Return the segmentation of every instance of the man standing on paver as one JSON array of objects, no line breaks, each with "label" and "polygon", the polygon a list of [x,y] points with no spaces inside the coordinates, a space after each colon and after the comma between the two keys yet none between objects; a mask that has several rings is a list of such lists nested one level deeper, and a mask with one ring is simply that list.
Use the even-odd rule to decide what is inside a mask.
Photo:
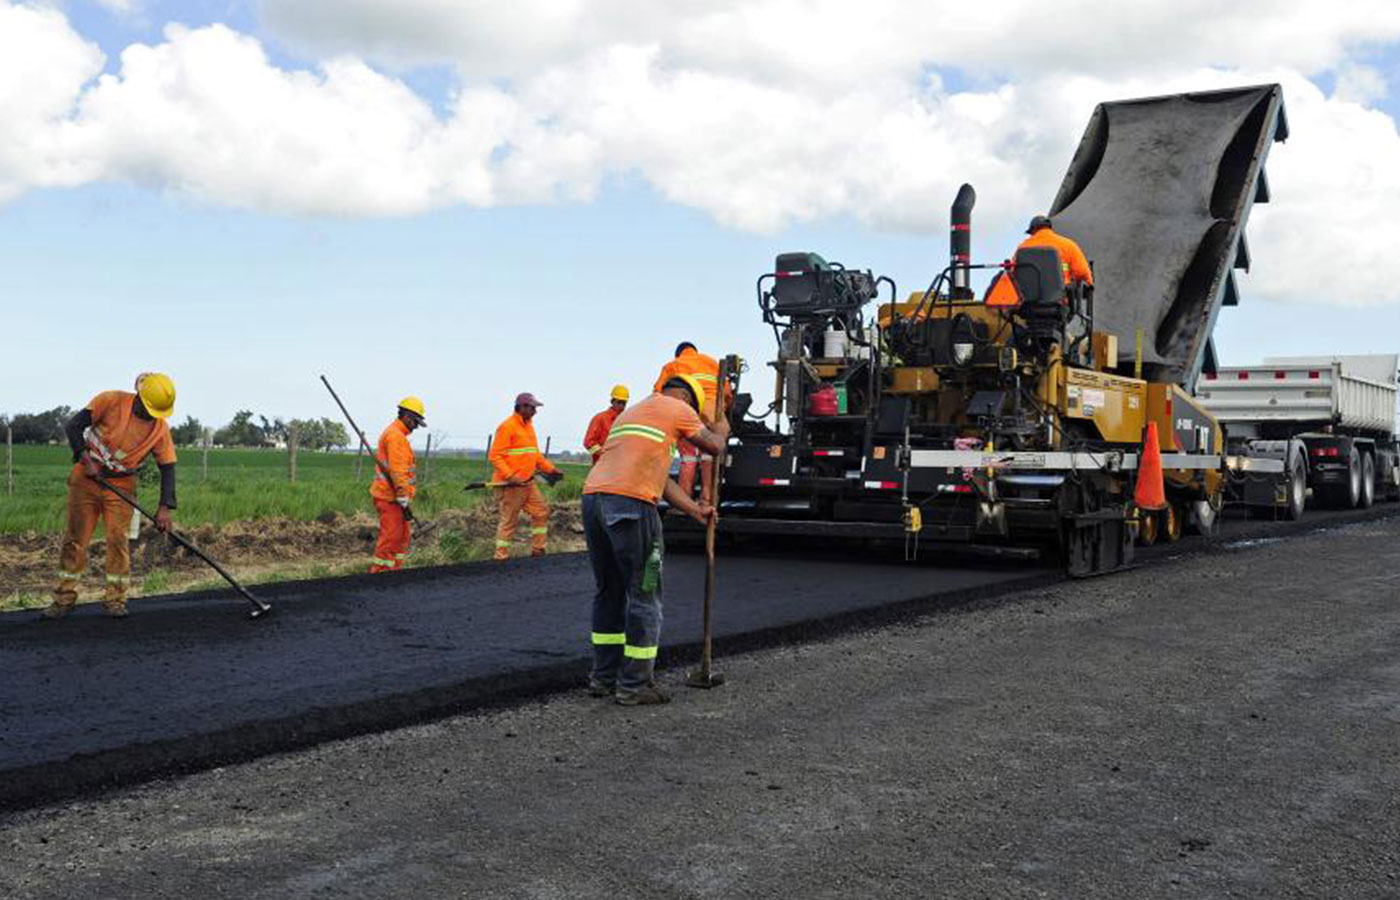
[{"label": "man standing on paver", "polygon": [[370,567],[371,574],[403,568],[411,543],[412,502],[416,495],[416,462],[409,440],[410,433],[425,424],[425,406],[417,396],[407,396],[398,403],[396,418],[381,434],[375,453],[377,464],[370,491],[379,519],[379,534]]},{"label": "man standing on paver", "polygon": [[531,556],[537,557],[546,555],[549,507],[534,477],[539,473],[552,485],[563,479],[563,473],[541,453],[533,425],[536,410],[543,406],[532,393],[525,392],[516,397],[513,414],[498,426],[492,441],[489,457],[495,482],[499,516],[495,544],[494,560],[503,561],[509,559],[511,542],[522,510],[529,516],[531,523]]},{"label": "man standing on paver", "polygon": [[41,615],[52,620],[67,615],[76,605],[78,584],[87,567],[88,546],[99,519],[105,523],[105,612],[118,619],[127,615],[126,597],[130,576],[129,530],[133,508],[98,482],[99,477],[131,496],[136,494],[136,473],[148,455],[154,454],[161,476],[160,498],[155,527],[164,532],[171,526],[170,512],[176,508],[175,489],[176,452],[166,419],[174,412],[175,387],[168,375],[147,372],[136,379],[135,392],[109,391],[98,394],[64,426],[75,463],[68,479],[67,518],[60,559],[60,570],[51,605]]},{"label": "man standing on paver", "polygon": [[583,488],[582,512],[586,539],[597,587],[592,614],[593,667],[588,692],[599,697],[614,695],[622,706],[668,703],[670,696],[653,683],[653,673],[662,622],[662,564],[664,548],[658,498],[704,524],[715,512],[703,499],[699,504],[667,476],[675,443],[686,439],[710,454],[718,454],[729,434],[728,423],[720,421],[707,428],[698,413],[706,397],[703,385],[692,375],[674,375],[663,383],[660,390],[619,415]]}]

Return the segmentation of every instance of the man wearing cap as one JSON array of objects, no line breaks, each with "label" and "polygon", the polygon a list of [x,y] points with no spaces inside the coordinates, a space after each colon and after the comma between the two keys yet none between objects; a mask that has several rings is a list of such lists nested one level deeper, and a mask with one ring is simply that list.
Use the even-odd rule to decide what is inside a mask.
[{"label": "man wearing cap", "polygon": [[416,495],[416,468],[415,457],[409,442],[409,434],[425,424],[425,406],[417,396],[407,396],[398,403],[396,419],[387,426],[380,436],[375,455],[375,477],[371,484],[370,493],[379,516],[380,529],[370,568],[371,574],[403,568],[411,543],[412,501]]},{"label": "man wearing cap", "polygon": [[613,387],[610,394],[610,404],[608,408],[595,415],[590,422],[584,437],[584,445],[596,465],[603,446],[616,419],[626,407],[630,395],[628,390],[624,385],[618,384]]},{"label": "man wearing cap", "polygon": [[1086,256],[1076,242],[1070,238],[1056,233],[1053,229],[1051,219],[1043,215],[1037,215],[1030,221],[1027,231],[1028,237],[1021,242],[1017,249],[1033,247],[1050,247],[1058,251],[1061,262],[1065,283],[1082,282],[1088,286],[1093,286],[1093,274]]},{"label": "man wearing cap", "polygon": [[588,692],[597,697],[613,696],[623,706],[667,703],[669,696],[654,683],[653,674],[662,623],[662,569],[664,546],[657,501],[664,496],[670,506],[704,523],[714,514],[711,506],[703,500],[698,503],[668,476],[673,448],[679,440],[688,440],[712,455],[719,452],[729,433],[726,421],[707,429],[700,415],[706,393],[702,382],[688,374],[669,376],[658,391],[625,411],[614,424],[583,489],[582,515],[596,586],[592,617],[593,666]]},{"label": "man wearing cap", "polygon": [[532,422],[537,410],[543,404],[527,391],[516,396],[513,414],[500,424],[495,433],[488,458],[493,468],[493,481],[498,502],[499,517],[494,556],[497,561],[507,560],[522,509],[529,517],[531,522],[531,555],[537,557],[546,554],[549,507],[535,480],[536,473],[553,485],[563,478],[563,473],[541,453]]},{"label": "man wearing cap", "polygon": [[137,473],[148,455],[154,455],[161,475],[160,498],[155,527],[166,532],[171,524],[171,511],[176,508],[175,487],[176,452],[167,421],[174,409],[175,387],[168,375],[146,372],[136,379],[135,392],[109,391],[98,394],[64,426],[75,464],[68,478],[67,518],[60,556],[60,570],[51,605],[44,610],[43,617],[56,620],[70,613],[76,604],[78,584],[87,567],[88,546],[100,518],[105,523],[105,580],[104,611],[116,619],[127,616],[126,596],[129,582],[130,558],[128,531],[133,511],[129,505],[99,483],[99,477],[130,496],[137,494]]}]

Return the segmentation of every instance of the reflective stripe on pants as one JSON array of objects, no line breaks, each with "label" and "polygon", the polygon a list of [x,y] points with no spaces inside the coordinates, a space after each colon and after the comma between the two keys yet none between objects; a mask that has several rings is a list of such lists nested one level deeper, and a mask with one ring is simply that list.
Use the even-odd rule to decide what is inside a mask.
[{"label": "reflective stripe on pants", "polygon": [[[72,606],[76,601],[79,581],[88,566],[88,547],[99,520],[103,522],[105,531],[105,600],[110,604],[124,604],[129,580],[130,562],[128,531],[133,512],[130,506],[75,467],[68,479],[67,517],[60,555],[60,572],[53,594],[53,602],[59,606]],[[137,489],[135,477],[109,478],[109,483],[133,496]]]},{"label": "reflective stripe on pants", "polygon": [[402,568],[411,542],[411,527],[404,517],[403,508],[397,502],[375,499],[374,503],[379,516],[379,534],[371,562],[370,572],[375,573]]},{"label": "reflective stripe on pants", "polygon": [[591,680],[606,685],[617,685],[621,692],[635,691],[651,682],[662,623],[662,586],[660,577],[654,591],[646,592],[641,587],[647,559],[654,544],[662,542],[662,526],[656,506],[637,499],[609,494],[585,494],[582,503],[584,529],[596,586],[592,617],[592,638],[594,662]]},{"label": "reflective stripe on pants", "polygon": [[511,543],[518,526],[518,521],[522,511],[529,516],[531,523],[531,545],[533,550],[544,550],[547,545],[547,527],[549,507],[538,485],[532,481],[527,484],[496,488],[499,515],[494,558],[498,560],[509,559]]}]

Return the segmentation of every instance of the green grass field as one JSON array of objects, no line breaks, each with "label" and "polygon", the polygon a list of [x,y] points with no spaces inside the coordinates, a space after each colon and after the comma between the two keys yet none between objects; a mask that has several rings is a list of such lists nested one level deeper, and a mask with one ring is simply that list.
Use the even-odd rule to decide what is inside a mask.
[{"label": "green grass field", "polygon": [[[189,526],[273,517],[309,520],[331,513],[341,514],[372,510],[367,488],[374,470],[365,457],[360,476],[357,480],[355,455],[299,452],[297,483],[289,483],[285,451],[228,449],[209,451],[207,480],[202,477],[201,451],[187,448],[179,453],[177,524]],[[73,464],[67,446],[15,446],[14,451],[14,493],[7,495],[0,470],[0,533],[63,531],[67,478]],[[463,484],[486,479],[490,469],[484,461],[445,456],[432,458],[424,481],[423,462],[419,460],[419,490],[415,508],[428,518],[441,509],[470,507],[490,496],[486,491],[463,492]],[[557,487],[543,487],[547,496],[558,501],[578,498],[587,467],[575,464],[560,464],[569,477]],[[158,477],[152,464],[139,490],[141,499],[153,508],[158,498]]]}]

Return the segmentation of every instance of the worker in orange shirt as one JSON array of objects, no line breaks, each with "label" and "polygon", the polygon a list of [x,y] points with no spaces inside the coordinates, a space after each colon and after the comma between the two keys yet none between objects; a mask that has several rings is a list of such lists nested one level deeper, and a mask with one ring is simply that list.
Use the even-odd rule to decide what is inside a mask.
[{"label": "worker in orange shirt", "polygon": [[541,453],[532,422],[538,408],[542,406],[532,393],[525,392],[516,397],[513,413],[496,430],[488,457],[492,467],[499,512],[494,559],[500,562],[509,558],[511,542],[516,530],[522,509],[531,520],[531,556],[542,556],[546,553],[549,507],[534,478],[539,473],[552,485],[563,479],[563,473]]},{"label": "worker in orange shirt", "polygon": [[620,414],[583,489],[582,510],[586,539],[597,588],[593,607],[591,640],[595,657],[588,692],[597,697],[612,696],[624,706],[668,703],[670,697],[653,682],[662,621],[662,561],[665,549],[657,500],[663,497],[672,507],[705,524],[715,512],[709,504],[696,501],[668,477],[673,444],[683,439],[716,454],[728,438],[728,424],[720,421],[712,432],[697,414],[706,392],[694,375],[674,375],[661,385],[661,389]]},{"label": "worker in orange shirt", "polygon": [[590,454],[594,463],[596,463],[613,423],[625,408],[630,397],[628,389],[624,385],[618,384],[613,387],[610,394],[610,404],[608,408],[598,413],[591,419],[584,437],[584,446]]},{"label": "worker in orange shirt", "polygon": [[1086,256],[1076,242],[1070,238],[1056,233],[1053,229],[1051,218],[1043,215],[1037,215],[1031,219],[1027,231],[1028,237],[1021,242],[1017,249],[1032,247],[1052,247],[1058,251],[1066,285],[1081,282],[1089,286],[1093,286],[1093,274]]},{"label": "worker in orange shirt", "polygon": [[41,615],[52,620],[67,615],[76,605],[79,581],[87,568],[88,545],[100,519],[105,523],[105,613],[118,618],[127,616],[126,596],[130,578],[129,528],[134,510],[115,494],[99,485],[99,477],[131,496],[137,493],[137,473],[148,455],[154,455],[161,475],[160,499],[155,524],[162,533],[171,527],[171,511],[176,508],[175,485],[176,452],[167,421],[174,409],[175,387],[168,375],[147,372],[136,379],[135,392],[109,391],[96,395],[87,406],[71,418],[64,428],[76,462],[68,478],[67,520],[60,555],[60,570],[51,605]]},{"label": "worker in orange shirt", "polygon": [[[705,396],[699,413],[706,422],[713,421],[717,407],[719,364],[714,358],[698,351],[693,343],[686,341],[677,346],[674,359],[663,366],[653,388],[661,392],[665,383],[674,376],[683,375],[694,377],[704,389]],[[676,447],[680,457],[678,482],[682,491],[688,496],[692,495],[698,466],[701,473],[702,499],[707,503],[711,501],[709,494],[714,457],[704,453],[689,441],[681,439]]]},{"label": "worker in orange shirt", "polygon": [[412,502],[416,495],[416,462],[408,437],[414,430],[425,425],[425,406],[419,397],[409,395],[398,403],[396,419],[385,428],[379,439],[375,453],[377,463],[370,493],[379,516],[379,533],[369,572],[376,573],[400,569],[404,565],[411,543]]}]

